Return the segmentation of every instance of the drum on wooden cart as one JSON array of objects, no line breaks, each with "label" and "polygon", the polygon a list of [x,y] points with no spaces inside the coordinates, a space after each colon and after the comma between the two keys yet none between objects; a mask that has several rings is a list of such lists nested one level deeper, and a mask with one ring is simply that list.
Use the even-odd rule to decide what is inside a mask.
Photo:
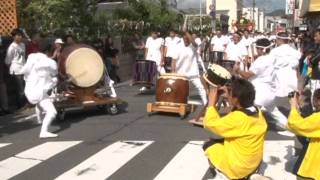
[{"label": "drum on wooden cart", "polygon": [[189,112],[193,112],[195,108],[194,105],[189,105],[188,103],[189,89],[189,82],[187,77],[175,74],[164,74],[159,77],[157,81],[156,90],[156,102],[154,103],[148,103],[147,106],[147,112],[151,113],[154,112],[163,112],[178,113],[181,117],[185,117],[185,115]]},{"label": "drum on wooden cart", "polygon": [[[57,97],[55,103],[58,113],[58,119],[64,120],[64,115],[67,109],[73,109],[89,107],[93,106],[101,108],[112,114],[118,114],[118,106],[122,101],[118,98],[110,97],[107,92],[109,90],[105,80],[109,78],[107,73],[105,70],[105,66],[101,57],[93,48],[87,45],[79,44],[78,44],[64,48],[58,60],[59,70],[59,81],[57,91]],[[105,89],[102,92],[101,89]]]},{"label": "drum on wooden cart", "polygon": [[154,86],[157,71],[157,67],[156,62],[148,60],[137,60],[133,68],[133,85],[148,86]]}]

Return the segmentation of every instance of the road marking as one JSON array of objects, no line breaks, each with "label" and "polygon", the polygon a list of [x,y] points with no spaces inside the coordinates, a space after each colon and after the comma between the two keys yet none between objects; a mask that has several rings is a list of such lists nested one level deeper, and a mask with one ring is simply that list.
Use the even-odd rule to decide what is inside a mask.
[{"label": "road marking", "polygon": [[63,141],[59,142],[47,142],[27,150],[20,153],[14,156],[0,162],[0,179],[8,179],[13,177],[37,165],[46,160],[63,151],[80,143],[82,141]]},{"label": "road marking", "polygon": [[101,179],[106,179],[119,169],[134,157],[147,147],[153,143],[153,141],[119,141],[103,149],[75,167],[56,178],[57,180],[84,179],[84,180],[91,179],[97,180]]},{"label": "road marking", "polygon": [[0,143],[0,148],[10,145],[12,143]]},{"label": "road marking", "polygon": [[191,180],[193,180],[202,179],[206,173],[209,167],[208,161],[204,154],[204,152],[202,148],[203,141],[191,141],[181,149],[178,153],[165,167],[157,176],[154,180],[163,180],[176,179],[179,177],[178,179]]},{"label": "road marking", "polygon": [[290,173],[293,169],[294,164],[296,160],[294,156],[295,152],[294,145],[294,140],[289,140],[291,141],[265,141],[264,150],[264,162],[261,166],[260,168],[265,176],[271,177],[273,179],[279,179],[279,177],[284,178],[281,180],[296,180],[297,178],[294,174]]}]

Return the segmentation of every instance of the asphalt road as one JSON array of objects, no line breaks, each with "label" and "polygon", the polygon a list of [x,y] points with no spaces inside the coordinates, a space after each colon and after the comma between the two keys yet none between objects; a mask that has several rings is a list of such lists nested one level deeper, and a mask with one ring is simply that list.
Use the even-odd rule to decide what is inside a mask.
[{"label": "asphalt road", "polygon": [[[58,133],[59,137],[55,139],[44,140],[37,138],[41,127],[36,124],[36,120],[27,116],[32,115],[32,111],[5,117],[0,117],[0,179],[11,178],[17,180],[41,180],[58,178],[62,179],[101,179],[124,180],[177,179],[206,179],[211,178],[206,160],[201,149],[201,144],[213,135],[198,127],[190,125],[187,121],[194,117],[196,113],[190,114],[186,119],[181,119],[178,115],[170,114],[154,114],[149,116],[146,110],[146,102],[154,102],[154,96],[153,92],[142,95],[138,95],[138,88],[130,86],[126,83],[116,89],[119,96],[128,103],[123,105],[124,111],[117,115],[109,115],[100,110],[92,109],[68,112],[64,122],[55,122],[51,130]],[[294,157],[300,146],[295,138],[278,135],[271,127],[266,138],[265,166],[264,171],[266,175],[278,180],[288,180],[297,178],[288,172],[292,169]],[[191,96],[193,100],[201,101],[199,97],[193,92]]]}]

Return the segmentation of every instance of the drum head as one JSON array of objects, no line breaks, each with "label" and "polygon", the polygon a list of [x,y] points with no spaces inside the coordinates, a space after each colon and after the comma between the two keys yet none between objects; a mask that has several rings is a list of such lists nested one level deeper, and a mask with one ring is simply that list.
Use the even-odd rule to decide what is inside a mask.
[{"label": "drum head", "polygon": [[174,73],[168,73],[160,75],[159,79],[179,79],[188,81],[188,77],[186,76]]},{"label": "drum head", "polygon": [[95,51],[93,49],[87,48],[80,48],[75,50],[70,54],[66,60],[66,65],[65,63],[66,70],[66,74],[71,78],[73,83],[78,86],[81,87],[89,87],[94,85],[99,82],[103,75],[104,70],[104,66],[103,61],[99,54]]},{"label": "drum head", "polygon": [[204,74],[203,77],[206,82],[212,86],[214,86],[215,87],[220,85],[221,86],[226,85],[224,84],[232,78],[232,76],[228,70],[221,66],[216,64],[212,64],[210,65],[209,65],[207,73]]}]

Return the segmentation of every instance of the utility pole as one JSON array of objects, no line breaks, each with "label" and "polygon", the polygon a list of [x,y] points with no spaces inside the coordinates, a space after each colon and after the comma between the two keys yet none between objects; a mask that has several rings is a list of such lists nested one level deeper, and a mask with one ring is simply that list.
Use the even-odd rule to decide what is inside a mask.
[{"label": "utility pole", "polygon": [[295,29],[295,14],[296,4],[296,0],[293,0],[293,9],[292,13],[293,11],[292,18],[292,33],[294,33]]},{"label": "utility pole", "polygon": [[252,9],[252,15],[253,21],[255,25],[253,28],[253,32],[255,29],[256,24],[255,19],[255,12],[256,2],[257,1],[253,0]]},{"label": "utility pole", "polygon": [[202,0],[200,0],[200,32],[202,35]]}]

